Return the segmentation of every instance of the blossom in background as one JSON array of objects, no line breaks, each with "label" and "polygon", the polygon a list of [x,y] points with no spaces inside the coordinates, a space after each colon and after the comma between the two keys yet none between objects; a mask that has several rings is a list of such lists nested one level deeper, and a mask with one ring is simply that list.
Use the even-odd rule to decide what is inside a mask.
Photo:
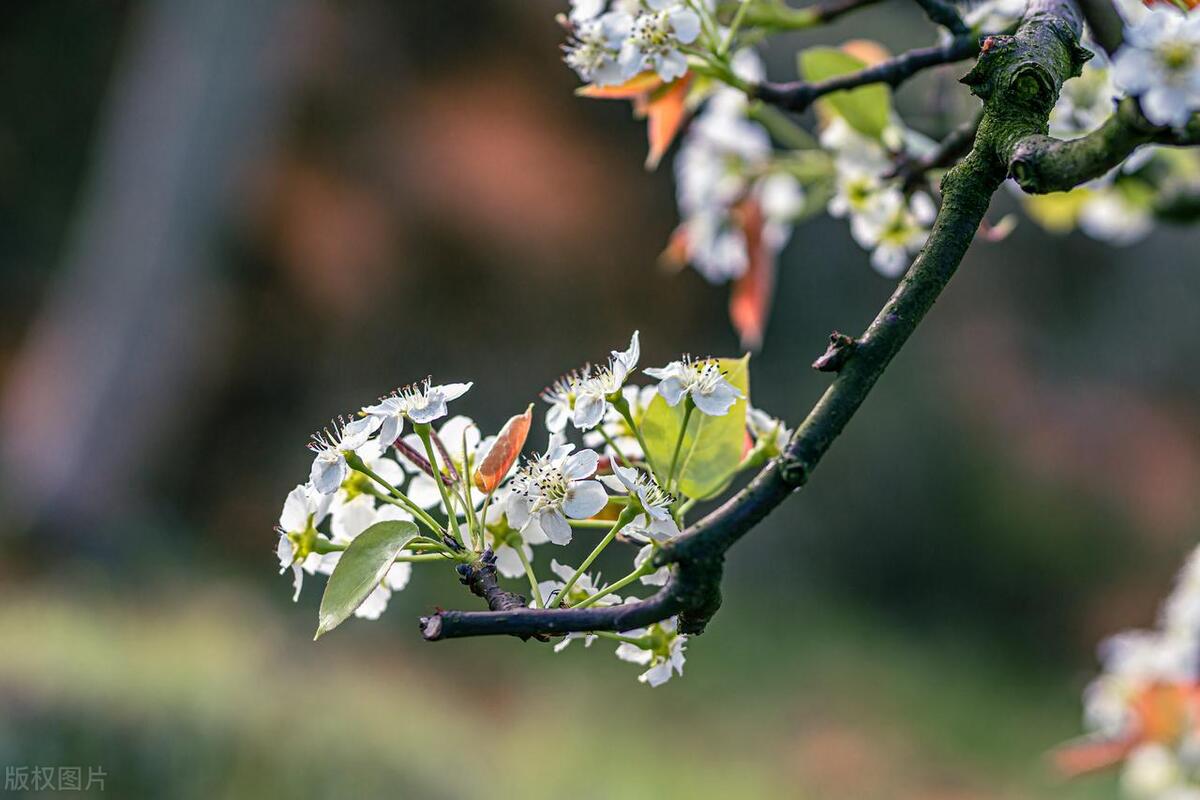
[{"label": "blossom in background", "polygon": [[1119,186],[1097,185],[1080,208],[1078,222],[1080,230],[1092,238],[1119,246],[1132,244],[1141,240],[1152,231],[1154,223],[1150,203],[1136,203]]},{"label": "blossom in background", "polygon": [[624,636],[643,640],[645,647],[626,642],[621,643],[616,650],[616,655],[622,660],[651,667],[639,676],[639,681],[657,687],[669,680],[673,673],[682,675],[685,658],[684,654],[687,636],[677,633],[677,618],[674,617],[646,628],[623,632]]},{"label": "blossom in background", "polygon": [[308,448],[316,454],[310,472],[310,483],[321,494],[331,494],[339,488],[350,470],[345,457],[347,452],[354,452],[366,445],[370,437],[379,426],[381,421],[374,417],[362,417],[347,423],[340,419],[334,422],[331,427],[313,434]]},{"label": "blossom in background", "polygon": [[401,434],[405,416],[415,423],[429,423],[448,414],[447,403],[460,397],[472,387],[472,383],[455,383],[435,386],[429,377],[422,382],[411,384],[382,399],[376,405],[362,408],[362,413],[372,420],[379,431],[379,438],[386,443],[394,442]]},{"label": "blossom in background", "polygon": [[[635,461],[642,460],[645,456],[635,433],[623,416],[610,405],[599,428],[588,431],[584,434],[584,445],[595,449],[608,447],[604,434],[609,437],[624,456]],[[640,386],[625,385],[621,391],[633,419],[638,424],[649,405],[657,393],[655,386]]]},{"label": "blossom in background", "polygon": [[1200,16],[1186,14],[1171,4],[1154,4],[1138,20],[1126,26],[1123,44],[1114,57],[1113,78],[1115,85],[1128,95],[1137,97],[1143,113],[1154,124],[1181,128],[1200,107]]},{"label": "blossom in background", "polygon": [[972,30],[976,31],[992,33],[1004,31],[1015,26],[1025,15],[1028,0],[984,0],[971,8],[963,17],[964,21]]},{"label": "blossom in background", "polygon": [[880,193],[867,213],[854,215],[851,220],[851,232],[856,241],[864,248],[872,249],[871,264],[880,274],[890,278],[899,277],[909,266],[913,256],[925,244],[937,212],[933,201],[925,192],[916,191],[908,198],[897,188],[891,188]]},{"label": "blossom in background", "polygon": [[669,406],[675,407],[684,397],[690,398],[695,407],[703,413],[712,416],[723,416],[744,394],[727,380],[718,360],[713,358],[694,360],[689,356],[685,356],[680,360],[674,361],[661,368],[650,368],[643,370],[646,374],[659,379],[657,390]]},{"label": "blossom in background", "polygon": [[628,348],[624,351],[612,351],[609,363],[578,383],[575,390],[574,406],[572,410],[572,422],[578,430],[589,430],[601,423],[609,406],[608,397],[621,391],[628,376],[636,368],[640,355],[639,333],[635,331],[632,336]]},{"label": "blossom in background", "polygon": [[[581,574],[572,587],[567,597],[560,597],[559,593],[575,573],[575,569],[560,563],[555,559],[551,560],[550,569],[560,579],[538,582],[539,593],[549,608],[557,607],[564,601],[569,606],[582,601],[599,591],[603,585],[599,575],[593,576],[586,573]],[[593,605],[607,606],[621,604],[621,598],[614,594],[607,594],[594,602]]]},{"label": "blossom in background", "polygon": [[700,16],[685,4],[672,0],[643,0],[643,8],[632,21],[627,36],[621,44],[617,59],[625,80],[644,72],[655,72],[664,82],[672,82],[687,73],[687,58],[680,48],[697,40],[701,30]]},{"label": "blossom in background", "polygon": [[571,541],[572,533],[568,519],[586,519],[597,513],[607,504],[608,497],[601,482],[590,479],[596,470],[599,458],[593,450],[572,451],[574,446],[564,441],[560,435],[553,435],[545,454],[530,459],[513,477],[506,503],[506,514],[510,525],[524,533],[535,526],[554,544],[565,545]]},{"label": "blossom in background", "polygon": [[[639,576],[639,581],[645,585],[664,586],[669,579],[671,569],[667,566],[662,566],[653,572]],[[635,569],[641,569],[653,556],[655,549],[654,544],[645,544],[635,556],[634,563]]]},{"label": "blossom in background", "polygon": [[674,498],[660,487],[653,477],[635,468],[613,463],[611,475],[601,476],[600,480],[611,489],[619,493],[628,494],[632,501],[636,501],[639,512],[622,530],[623,535],[643,541],[665,541],[679,534],[679,527],[670,513]]},{"label": "blossom in background", "polygon": [[1080,75],[1065,82],[1049,118],[1049,132],[1051,136],[1064,139],[1076,138],[1088,134],[1100,127],[1114,112],[1114,101],[1118,93],[1113,81],[1111,68],[1101,49],[1095,47],[1096,57],[1084,64]]},{"label": "blossom in background", "polygon": [[1127,631],[1105,641],[1099,650],[1104,672],[1088,686],[1084,694],[1085,722],[1091,736],[1058,750],[1055,762],[1070,775],[1123,763],[1121,783],[1127,797],[1149,800],[1174,800],[1200,797],[1200,626],[1200,547],[1191,554],[1161,612],[1158,630]]},{"label": "blossom in background", "polygon": [[276,551],[280,566],[280,575],[290,567],[293,571],[294,601],[298,599],[302,585],[304,571],[312,574],[318,570],[324,557],[312,551],[312,542],[317,537],[316,528],[327,516],[333,495],[319,493],[310,485],[302,484],[296,486],[286,497],[278,522],[279,538]]},{"label": "blossom in background", "polygon": [[541,398],[550,405],[545,416],[546,427],[552,434],[563,431],[572,418],[579,389],[582,384],[590,375],[590,367],[586,367],[582,370],[570,372],[556,380],[553,385],[542,392]]}]

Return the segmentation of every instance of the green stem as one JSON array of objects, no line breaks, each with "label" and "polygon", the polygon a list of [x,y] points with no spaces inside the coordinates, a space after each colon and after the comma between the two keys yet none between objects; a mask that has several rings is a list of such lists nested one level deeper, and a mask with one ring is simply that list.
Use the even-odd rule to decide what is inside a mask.
[{"label": "green stem", "polygon": [[[423,523],[432,531],[440,535],[444,534],[444,529],[426,512],[414,503],[402,492],[368,467],[356,454],[351,453],[346,456],[347,464],[353,469],[363,474],[385,488],[397,502],[392,503],[402,507],[414,515],[414,517]],[[392,499],[385,496],[380,493],[368,490],[371,495],[391,503]]]},{"label": "green stem", "polygon": [[522,545],[516,545],[514,548],[518,554],[522,564],[529,584],[531,595],[537,607],[546,608],[546,604],[544,599],[541,595],[536,578],[531,565],[525,553]]},{"label": "green stem", "polygon": [[684,399],[685,405],[683,418],[679,434],[675,445],[667,480],[667,492],[674,492],[674,484],[678,460],[681,449],[694,407],[690,395]]},{"label": "green stem", "polygon": [[572,519],[568,519],[568,522],[572,527],[584,529],[608,529],[611,524],[611,520],[595,519],[584,519],[580,520]]},{"label": "green stem", "polygon": [[601,425],[597,427],[605,441],[612,449],[617,458],[626,466],[632,466],[632,462],[626,457],[613,439]]},{"label": "green stem", "polygon": [[560,602],[565,600],[578,580],[608,545],[612,542],[619,530],[635,518],[637,512],[630,508],[626,508],[606,535],[581,564],[559,592],[557,596]]},{"label": "green stem", "polygon": [[448,522],[453,532],[453,536],[461,545],[463,541],[457,517],[450,500],[450,496],[442,479],[442,471],[438,466],[438,461],[430,436],[430,425],[426,423],[414,424],[414,429],[424,446],[431,468],[434,473],[433,478],[438,488],[447,516]]},{"label": "green stem", "polygon": [[650,649],[651,645],[648,636],[638,637],[633,637],[606,631],[593,631],[592,635],[619,642],[631,644],[643,649]]},{"label": "green stem", "polygon": [[623,418],[634,435],[642,449],[645,461],[649,466],[651,472],[658,479],[658,471],[640,428],[635,422],[627,399],[622,395],[611,401],[613,406]]},{"label": "green stem", "polygon": [[403,555],[395,557],[395,562],[416,563],[423,563],[428,562],[443,561],[451,556],[440,553],[434,554],[419,554],[407,556]]},{"label": "green stem", "polygon": [[749,0],[744,0],[739,5],[737,10],[724,39],[717,51],[717,55],[721,57],[725,57],[731,49],[734,39],[744,20],[750,4]]}]

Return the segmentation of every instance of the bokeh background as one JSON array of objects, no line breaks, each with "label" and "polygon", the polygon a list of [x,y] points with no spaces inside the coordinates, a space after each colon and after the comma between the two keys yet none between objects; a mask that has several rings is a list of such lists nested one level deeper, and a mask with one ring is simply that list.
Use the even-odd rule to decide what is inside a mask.
[{"label": "bokeh background", "polygon": [[[270,797],[539,798],[1104,798],[1116,794],[1111,777],[1063,784],[1046,764],[1045,751],[1079,731],[1079,693],[1093,672],[1095,642],[1125,627],[1146,625],[1200,529],[1200,281],[1197,231],[1165,228],[1130,250],[1044,233],[1024,219],[1007,242],[975,244],[954,283],[803,491],[730,554],[724,609],[690,648],[685,678],[651,691],[602,644],[565,652],[504,639],[423,644],[414,620],[430,607],[472,604],[448,571],[421,570],[378,623],[355,622],[313,644],[317,590],[291,604],[289,579],[277,575],[272,528],[285,493],[308,472],[307,434],[332,415],[422,375],[478,382],[456,408],[492,430],[567,367],[602,356],[640,327],[646,365],[685,351],[736,354],[721,288],[655,266],[675,219],[671,171],[643,172],[644,133],[626,104],[576,99],[550,2],[7,1],[0,30],[0,765],[100,765],[108,796],[170,798]],[[838,220],[818,219],[801,226],[782,259],[775,315],[752,367],[754,403],[796,422],[828,382],[807,368],[831,329],[859,331],[890,292]],[[773,78],[792,78],[796,46],[874,37],[894,49],[930,42],[933,30],[904,3],[890,2],[815,33],[773,40],[764,50]],[[897,103],[911,125],[937,137],[970,105],[953,67],[905,86]],[[1016,207],[1003,192],[993,205],[993,219]]]}]

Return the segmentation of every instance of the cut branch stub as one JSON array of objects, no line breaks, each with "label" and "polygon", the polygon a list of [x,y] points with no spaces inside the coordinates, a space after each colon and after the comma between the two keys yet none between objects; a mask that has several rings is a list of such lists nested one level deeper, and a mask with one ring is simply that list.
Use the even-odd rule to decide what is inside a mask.
[{"label": "cut branch stub", "polygon": [[835,331],[830,335],[830,342],[825,352],[813,362],[812,366],[816,371],[838,373],[853,352],[856,343],[853,338],[839,332]]}]

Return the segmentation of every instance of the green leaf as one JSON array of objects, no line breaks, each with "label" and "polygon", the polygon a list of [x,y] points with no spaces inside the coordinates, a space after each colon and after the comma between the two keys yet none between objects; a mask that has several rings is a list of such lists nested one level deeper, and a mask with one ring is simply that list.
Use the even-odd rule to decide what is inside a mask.
[{"label": "green leaf", "polygon": [[327,583],[319,608],[319,623],[315,639],[336,627],[359,607],[383,579],[401,551],[418,533],[418,528],[412,521],[382,521],[370,526],[351,542],[343,553]]},{"label": "green leaf", "polygon": [[[698,410],[693,410],[680,452],[677,472],[679,476],[678,490],[690,498],[704,499],[720,491],[742,458],[746,433],[746,411],[749,394],[749,354],[739,359],[718,359],[727,380],[743,392],[745,398],[737,401],[726,415],[718,417],[707,416]],[[669,467],[684,416],[684,401],[671,408],[661,396],[656,396],[647,409],[641,422],[643,435],[653,463],[664,471]]]},{"label": "green leaf", "polygon": [[[891,113],[890,89],[881,84],[873,84],[849,90],[835,92],[824,96],[819,102],[838,115],[859,132],[874,139],[880,139],[890,119]],[[820,81],[858,71],[867,66],[866,62],[837,48],[829,47],[813,47],[799,52],[797,59],[800,73],[804,79],[811,82]]]}]

